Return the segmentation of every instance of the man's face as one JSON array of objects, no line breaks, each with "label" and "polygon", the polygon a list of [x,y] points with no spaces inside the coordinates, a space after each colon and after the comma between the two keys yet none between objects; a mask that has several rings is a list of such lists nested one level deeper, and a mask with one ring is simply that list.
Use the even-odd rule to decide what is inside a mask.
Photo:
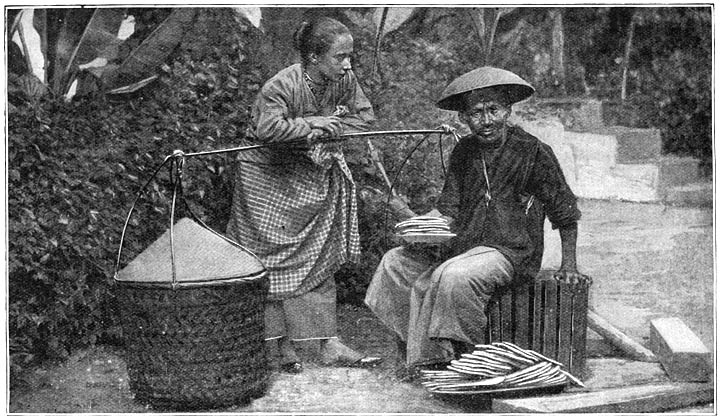
[{"label": "man's face", "polygon": [[502,141],[507,120],[511,112],[511,108],[495,100],[487,100],[478,102],[470,109],[460,113],[460,120],[468,126],[474,135],[475,134],[481,143],[490,145],[498,143]]}]

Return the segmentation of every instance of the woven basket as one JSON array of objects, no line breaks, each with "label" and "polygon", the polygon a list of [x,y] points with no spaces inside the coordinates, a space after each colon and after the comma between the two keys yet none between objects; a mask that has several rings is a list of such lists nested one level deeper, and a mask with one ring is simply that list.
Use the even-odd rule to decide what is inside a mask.
[{"label": "woven basket", "polygon": [[255,257],[188,219],[181,219],[173,229],[174,254],[171,258],[169,231],[161,237],[116,275],[117,295],[121,306],[122,324],[127,353],[126,359],[131,390],[138,401],[159,408],[193,410],[244,404],[265,394],[268,378],[264,338],[264,308],[269,285],[264,267]]}]

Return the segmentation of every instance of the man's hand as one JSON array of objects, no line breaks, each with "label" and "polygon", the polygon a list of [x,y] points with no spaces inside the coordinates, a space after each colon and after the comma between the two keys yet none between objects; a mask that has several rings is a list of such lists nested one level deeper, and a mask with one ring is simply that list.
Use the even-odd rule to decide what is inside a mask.
[{"label": "man's hand", "polygon": [[443,124],[438,128],[442,130],[443,130],[444,134],[451,134],[456,132],[456,129],[453,127],[447,124]]},{"label": "man's hand", "polygon": [[588,285],[592,283],[592,279],[588,276],[579,272],[575,269],[566,269],[562,267],[554,273],[553,278],[557,281],[575,285],[582,284],[588,284]]},{"label": "man's hand", "polygon": [[440,211],[434,208],[433,209],[426,213],[421,215],[421,216],[428,217],[434,217],[441,218],[445,220],[449,226],[451,226],[454,220],[452,217],[443,215]]},{"label": "man's hand", "polygon": [[441,257],[442,248],[441,244],[433,243],[407,243],[403,245],[405,249],[411,253],[428,261],[438,261]]}]

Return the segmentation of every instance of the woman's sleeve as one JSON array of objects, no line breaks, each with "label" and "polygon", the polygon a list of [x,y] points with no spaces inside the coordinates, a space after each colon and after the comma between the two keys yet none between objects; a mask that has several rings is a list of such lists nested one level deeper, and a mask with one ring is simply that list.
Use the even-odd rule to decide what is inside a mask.
[{"label": "woman's sleeve", "polygon": [[375,120],[374,113],[370,102],[364,93],[354,73],[348,72],[348,86],[347,100],[345,102],[349,109],[349,113],[342,118],[342,123],[344,124],[347,131],[365,131],[371,127]]},{"label": "woman's sleeve", "polygon": [[253,110],[255,123],[255,134],[261,141],[275,142],[298,139],[307,136],[311,131],[309,124],[302,118],[291,118],[289,108],[291,103],[292,93],[288,83],[277,79],[269,82],[263,87],[257,98]]},{"label": "woman's sleeve", "polygon": [[534,195],[543,203],[546,214],[554,229],[573,225],[580,219],[581,213],[577,206],[577,199],[566,182],[562,169],[552,149],[548,145],[540,144],[528,183],[528,192]]}]

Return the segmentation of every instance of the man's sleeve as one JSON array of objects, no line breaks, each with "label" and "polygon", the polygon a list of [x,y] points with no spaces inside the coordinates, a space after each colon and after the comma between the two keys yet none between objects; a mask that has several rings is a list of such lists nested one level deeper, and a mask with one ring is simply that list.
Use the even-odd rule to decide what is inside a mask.
[{"label": "man's sleeve", "polygon": [[540,144],[528,183],[528,193],[536,196],[544,205],[545,212],[552,225],[553,229],[574,225],[581,218],[581,213],[577,206],[577,199],[567,183],[563,174],[562,169],[552,149],[547,144]]},{"label": "man's sleeve", "polygon": [[436,204],[436,208],[444,215],[457,220],[460,206],[460,190],[458,173],[458,163],[454,157],[458,155],[454,153],[451,157],[447,175],[445,181],[441,194]]}]

